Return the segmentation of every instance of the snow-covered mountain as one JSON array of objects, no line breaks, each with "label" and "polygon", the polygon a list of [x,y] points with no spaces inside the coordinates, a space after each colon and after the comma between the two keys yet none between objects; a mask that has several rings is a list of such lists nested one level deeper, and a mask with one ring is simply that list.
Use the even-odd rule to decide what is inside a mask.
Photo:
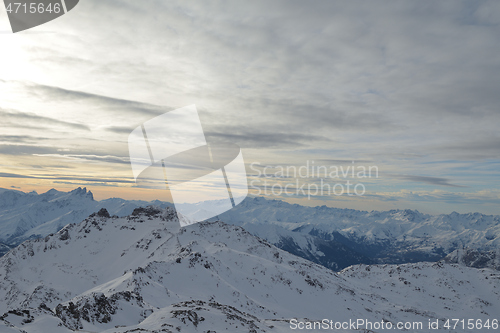
[{"label": "snow-covered mountain", "polygon": [[114,198],[101,201],[94,200],[92,193],[85,188],[78,188],[70,192],[61,192],[54,189],[40,195],[35,192],[27,193],[15,190],[0,189],[0,255],[4,254],[12,247],[27,239],[47,236],[58,231],[67,224],[80,222],[92,213],[96,212],[102,208],[106,208],[111,214],[121,216],[129,215],[135,208],[152,204],[165,207],[170,204],[159,202],[132,201]]},{"label": "snow-covered mountain", "polygon": [[482,252],[475,249],[466,248],[464,249],[458,249],[454,251],[445,257],[443,261],[447,263],[455,263],[463,265],[470,267],[479,268],[489,268],[494,269],[500,271],[500,248],[495,251],[484,251]]},{"label": "snow-covered mountain", "polygon": [[[277,248],[239,227],[217,221],[200,223],[180,228],[174,209],[138,208],[128,217],[112,217],[104,208],[78,224],[69,224],[56,234],[40,239],[26,241],[0,259],[0,332],[72,332],[78,330],[90,332],[290,332],[293,324],[330,319],[333,323],[359,319],[375,322],[385,321],[395,325],[399,322],[421,323],[425,329],[430,319],[444,325],[446,318],[472,318],[492,321],[500,312],[500,273],[489,269],[478,269],[443,263],[425,263],[398,265],[353,266],[338,273]],[[337,332],[366,332],[364,325]],[[441,330],[448,332],[472,332],[476,330]]]},{"label": "snow-covered mountain", "polygon": [[252,234],[266,240],[281,249],[303,258],[324,266],[335,271],[338,271],[354,264],[373,264],[375,261],[340,242],[335,239],[326,240],[314,235],[292,231],[275,224],[261,223],[246,223],[242,226]]},{"label": "snow-covered mountain", "polygon": [[[219,216],[221,220],[242,226],[280,247],[280,239],[289,237],[291,231],[295,235],[294,239],[307,236],[311,236],[331,244],[343,244],[353,257],[363,258],[367,257],[379,263],[404,263],[424,261],[437,261],[459,248],[467,247],[483,251],[500,249],[500,216],[485,215],[478,213],[461,214],[455,213],[439,215],[430,215],[411,210],[394,210],[383,212],[375,211],[371,212],[347,209],[330,208],[325,206],[317,207],[309,207],[258,197],[247,199],[233,209]],[[317,251],[314,262],[320,263],[321,251]],[[351,261],[350,264],[363,263],[362,261]],[[302,240],[296,244],[306,244],[306,240]],[[314,247],[304,246],[314,252]]]},{"label": "snow-covered mountain", "polygon": [[[500,248],[500,217],[476,213],[466,214],[430,215],[410,210],[374,211],[370,212],[326,207],[307,207],[276,200],[249,197],[236,207],[214,219],[244,227],[248,231],[282,249],[336,271],[354,264],[364,264],[407,263],[425,261],[438,261],[454,251],[465,247],[483,252],[494,251]],[[172,206],[168,203],[160,202],[131,201],[115,198],[99,201],[94,200],[91,191],[79,188],[69,192],[49,191],[43,194],[27,193],[11,190],[0,190],[0,256],[12,247],[27,239],[41,237],[57,232],[66,224],[79,222],[92,213],[105,207],[111,215],[126,216],[136,208],[152,204],[163,207]],[[219,202],[211,204],[216,206]]]}]

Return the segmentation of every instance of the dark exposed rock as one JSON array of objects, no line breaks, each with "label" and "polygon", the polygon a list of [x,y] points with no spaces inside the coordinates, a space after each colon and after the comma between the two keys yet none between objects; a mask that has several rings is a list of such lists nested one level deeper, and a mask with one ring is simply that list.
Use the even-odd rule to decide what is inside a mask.
[{"label": "dark exposed rock", "polygon": [[134,216],[144,215],[148,217],[152,217],[157,216],[162,214],[163,210],[160,209],[160,208],[152,206],[147,206],[149,207],[141,207],[134,209],[131,215]]},{"label": "dark exposed rock", "polygon": [[480,251],[476,249],[466,248],[456,250],[445,257],[443,261],[447,263],[454,263],[463,265],[468,267],[479,268],[489,268],[497,270],[500,270],[500,250],[494,251]]},{"label": "dark exposed rock", "polygon": [[133,301],[139,304],[142,304],[142,297],[128,291],[123,292],[119,292],[108,297],[101,293],[96,293],[85,297],[75,302],[70,302],[66,304],[58,304],[55,310],[56,316],[60,318],[67,327],[74,330],[83,329],[82,320],[91,323],[107,323],[111,321],[112,317],[116,312],[118,308],[117,301],[122,300],[129,302]]}]

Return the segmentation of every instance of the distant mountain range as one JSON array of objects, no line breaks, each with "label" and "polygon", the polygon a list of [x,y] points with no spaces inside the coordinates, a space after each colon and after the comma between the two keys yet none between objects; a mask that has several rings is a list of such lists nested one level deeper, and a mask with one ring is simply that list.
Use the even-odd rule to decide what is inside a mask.
[{"label": "distant mountain range", "polygon": [[486,215],[478,213],[461,214],[454,212],[450,214],[434,215],[424,214],[414,210],[371,211],[371,212],[347,209],[330,208],[325,206],[317,207],[307,207],[276,200],[268,200],[258,197],[249,198],[231,210],[219,216],[221,220],[241,226],[252,233],[283,249],[335,270],[341,269],[353,264],[363,263],[396,264],[426,261],[439,261],[455,250],[467,248],[482,252],[495,251],[500,248],[500,216]]},{"label": "distant mountain range", "polygon": [[91,214],[98,211],[102,208],[106,208],[111,214],[120,216],[129,215],[135,208],[152,204],[161,207],[165,207],[171,204],[158,201],[146,202],[113,198],[100,201],[94,200],[92,192],[80,187],[70,192],[63,192],[52,189],[45,193],[41,194],[34,192],[27,193],[15,190],[0,189],[0,256],[27,239],[32,239],[46,236],[59,230],[69,223],[76,223],[80,222]]},{"label": "distant mountain range", "polygon": [[[172,208],[136,208],[131,215],[119,218],[102,209],[77,224],[70,224],[55,234],[24,242],[0,259],[0,332],[10,333],[33,332],[65,333],[78,331],[111,333],[140,332],[148,333],[159,332],[290,332],[292,328],[317,322],[333,326],[339,323],[345,327],[337,332],[395,332],[395,325],[409,323],[415,333],[428,331],[429,321],[438,322],[440,328],[432,332],[477,332],[476,328],[453,330],[444,328],[447,318],[472,318],[490,323],[500,314],[500,272],[489,269],[478,269],[440,262],[397,265],[359,265],[346,268],[338,273],[284,251],[253,235],[242,228],[219,221],[199,223],[180,228],[176,213]],[[253,202],[251,198],[247,207],[277,205],[277,202]],[[342,324],[361,318],[366,322],[354,327]],[[373,325],[382,321],[392,329],[373,329]],[[91,199],[81,189],[82,198]]]},{"label": "distant mountain range", "polygon": [[[480,213],[431,215],[421,213],[415,210],[367,211],[322,207],[307,207],[276,200],[268,200],[261,197],[248,197],[239,205],[213,219],[240,226],[253,234],[286,251],[336,271],[354,264],[397,264],[427,261],[438,262],[455,251],[466,249],[483,254],[500,249],[500,216],[485,215]],[[94,200],[92,193],[84,188],[78,188],[70,192],[61,192],[54,189],[42,194],[0,189],[0,256],[25,240],[46,236],[56,232],[69,223],[77,223],[104,207],[111,215],[124,216],[129,214],[136,208],[151,205],[163,208],[172,207],[171,203],[156,201],[134,201],[115,198],[98,201]],[[472,261],[462,260],[457,262],[464,264]],[[220,204],[215,200],[214,205]]]}]

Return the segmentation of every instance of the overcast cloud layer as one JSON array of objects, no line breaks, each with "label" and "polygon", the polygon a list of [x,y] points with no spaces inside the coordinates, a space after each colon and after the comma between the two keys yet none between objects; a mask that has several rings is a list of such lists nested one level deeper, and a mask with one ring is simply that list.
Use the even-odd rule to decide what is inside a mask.
[{"label": "overcast cloud layer", "polygon": [[358,164],[379,166],[379,178],[366,180],[367,194],[362,198],[283,198],[290,201],[363,209],[415,208],[430,212],[477,211],[499,214],[500,110],[500,3],[496,1],[250,1],[111,1],[81,0],[78,6],[68,14],[45,25],[17,34],[11,34],[5,10],[0,9],[0,118],[1,187],[15,186],[27,191],[86,185],[94,190],[98,197],[118,196],[155,198],[156,193],[134,188],[126,141],[130,131],[145,121],[164,112],[193,103],[197,104],[207,137],[211,141],[229,141],[241,145],[247,164],[302,166],[310,161],[326,165],[350,165],[353,160]]}]

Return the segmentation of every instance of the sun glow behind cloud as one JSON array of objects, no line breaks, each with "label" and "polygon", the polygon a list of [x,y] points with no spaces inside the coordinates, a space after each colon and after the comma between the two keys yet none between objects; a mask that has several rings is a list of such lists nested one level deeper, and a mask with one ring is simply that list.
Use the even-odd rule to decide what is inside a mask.
[{"label": "sun glow behind cloud", "polygon": [[[86,0],[66,16],[30,31],[9,35],[6,13],[0,10],[2,52],[0,56],[0,150],[3,175],[0,186],[42,191],[53,187],[67,189],[82,185],[93,188],[97,198],[111,196],[152,199],[160,195],[154,191],[136,188],[128,161],[127,136],[138,125],[167,111],[193,103],[197,104],[207,137],[214,141],[233,142],[242,147],[246,163],[300,165],[311,159],[329,166],[333,160],[368,161],[380,168],[380,178],[369,182],[364,198],[317,198],[306,202],[301,198],[284,198],[308,204],[324,204],[363,209],[412,208],[432,211],[447,210],[498,212],[495,191],[499,188],[500,138],[497,131],[500,80],[499,39],[500,9],[495,1],[472,3],[443,2],[424,7],[411,1],[360,3],[319,3],[307,6],[299,2],[263,2],[220,4],[160,2],[105,1]],[[488,201],[483,193],[492,193]]]}]

